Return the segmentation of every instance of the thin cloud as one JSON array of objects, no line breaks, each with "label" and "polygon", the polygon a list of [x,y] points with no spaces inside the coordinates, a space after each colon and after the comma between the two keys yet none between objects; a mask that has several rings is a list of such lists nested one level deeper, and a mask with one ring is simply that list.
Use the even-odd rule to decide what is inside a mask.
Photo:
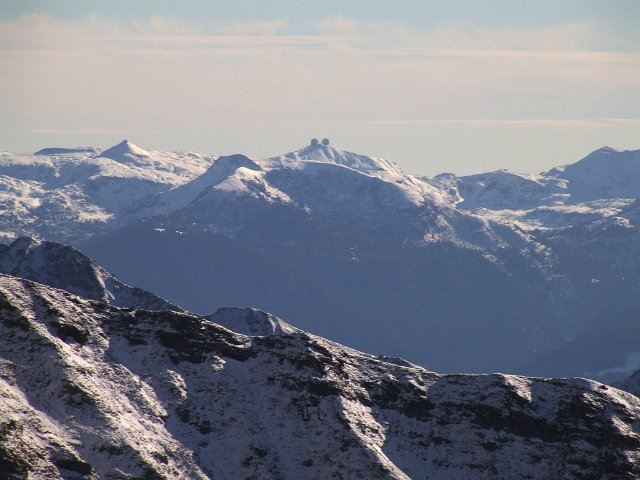
[{"label": "thin cloud", "polygon": [[251,36],[270,36],[278,34],[278,32],[287,26],[288,21],[280,19],[282,20],[269,21],[245,22],[237,23],[219,28],[216,33],[224,35]]},{"label": "thin cloud", "polygon": [[624,125],[633,126],[640,125],[640,119],[632,118],[605,118],[583,119],[542,119],[538,118],[534,119],[484,119],[472,118],[444,119],[430,118],[428,119],[406,119],[376,120],[365,122],[374,125],[392,125],[396,126],[405,125],[460,125],[490,127],[517,126],[570,127],[602,127],[620,125]]},{"label": "thin cloud", "polygon": [[[0,129],[0,132],[8,133],[37,134],[70,135],[84,135],[119,134],[117,135],[131,133],[131,129],[94,128],[93,128],[16,128],[12,129]],[[170,130],[136,129],[135,133],[145,134],[154,133],[170,133]]]},{"label": "thin cloud", "polygon": [[153,16],[146,21],[123,24],[91,16],[81,21],[63,21],[44,15],[30,14],[15,20],[0,22],[0,44],[3,51],[58,50],[74,50],[101,51],[127,48],[132,43],[151,52],[167,49],[171,51],[194,49],[206,50],[211,54],[226,54],[224,50],[239,49],[238,54],[249,55],[262,55],[266,53],[287,54],[296,49],[300,54],[349,55],[404,58],[520,58],[537,60],[581,62],[640,62],[640,51],[623,48],[628,45],[589,23],[572,23],[565,26],[535,30],[491,29],[460,25],[453,25],[426,32],[415,32],[395,22],[365,23],[340,17],[323,19],[312,23],[316,33],[297,35],[281,33],[288,23],[285,19],[270,21],[237,23],[221,27],[213,32],[207,32],[178,18]]},{"label": "thin cloud", "polygon": [[179,18],[173,17],[165,17],[157,15],[153,15],[146,21],[134,21],[132,25],[134,31],[142,35],[175,35],[179,36],[192,35],[201,35],[202,33],[201,29]]},{"label": "thin cloud", "polygon": [[[148,130],[147,142],[198,138],[216,145],[232,132],[238,132],[238,139],[251,135],[275,144],[283,136],[323,130],[328,125],[362,139],[374,132],[407,132],[405,125],[443,125],[447,135],[484,125],[498,136],[512,128],[537,127],[539,132],[553,133],[552,129],[593,138],[598,127],[609,133],[637,131],[639,110],[637,80],[640,76],[640,51],[624,48],[593,25],[574,25],[550,31],[485,30],[458,25],[427,31],[416,31],[396,22],[371,23],[342,19],[320,19],[303,34],[293,34],[285,20],[228,25],[218,29],[197,28],[177,18],[154,17],[139,23],[112,22],[95,16],[72,22],[42,15],[32,15],[0,23],[0,88],[0,107],[7,127],[31,127],[23,132],[24,139],[82,135],[99,137]],[[554,42],[545,42],[546,34],[553,36]]]}]

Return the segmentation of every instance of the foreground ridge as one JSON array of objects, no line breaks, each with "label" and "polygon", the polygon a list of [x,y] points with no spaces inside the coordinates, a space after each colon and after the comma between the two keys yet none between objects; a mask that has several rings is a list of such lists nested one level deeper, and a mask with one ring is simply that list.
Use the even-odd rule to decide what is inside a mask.
[{"label": "foreground ridge", "polygon": [[[303,332],[251,337],[238,334],[206,319],[186,313],[122,309],[19,278],[0,275],[0,467],[12,478],[204,478],[389,478],[485,479],[494,478],[632,479],[640,476],[640,398],[590,380],[529,378],[509,375],[439,375],[410,364],[370,356]],[[262,316],[249,309],[246,315]]]}]

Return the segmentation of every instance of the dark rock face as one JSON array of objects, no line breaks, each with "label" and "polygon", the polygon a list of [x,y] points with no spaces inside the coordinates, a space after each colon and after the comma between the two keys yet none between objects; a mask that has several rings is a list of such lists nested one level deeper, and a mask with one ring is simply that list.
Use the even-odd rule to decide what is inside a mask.
[{"label": "dark rock face", "polygon": [[239,478],[550,479],[634,479],[640,477],[640,400],[633,395],[585,379],[559,380],[500,375],[439,375],[399,360],[389,362],[302,332],[253,337],[237,334],[202,317],[180,312],[152,312],[117,308],[14,277],[0,276],[0,465],[10,478],[23,478],[27,473],[39,478]]},{"label": "dark rock face", "polygon": [[144,290],[123,284],[91,259],[72,247],[53,242],[37,240],[29,237],[19,237],[10,246],[0,245],[0,273],[24,278],[65,290],[83,297],[108,303],[118,306],[154,310],[180,310],[180,308]]}]

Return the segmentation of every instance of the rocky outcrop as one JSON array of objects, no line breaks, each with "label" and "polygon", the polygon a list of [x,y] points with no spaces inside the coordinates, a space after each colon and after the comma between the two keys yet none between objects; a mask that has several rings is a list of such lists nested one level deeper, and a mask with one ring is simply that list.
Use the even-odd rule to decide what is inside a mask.
[{"label": "rocky outcrop", "polygon": [[53,242],[44,241],[28,237],[20,237],[9,245],[0,245],[0,273],[33,280],[56,288],[60,288],[80,296],[101,301],[118,306],[154,310],[181,310],[180,308],[153,294],[139,288],[129,286],[121,282],[91,259],[72,247]]},{"label": "rocky outcrop", "polygon": [[302,332],[255,337],[235,333],[207,319],[180,312],[121,309],[18,278],[1,275],[0,284],[0,465],[10,478],[206,478],[233,479],[237,478],[554,479],[634,479],[640,477],[640,400],[632,395],[586,379],[559,380],[501,375],[439,375],[410,364],[373,357]]}]

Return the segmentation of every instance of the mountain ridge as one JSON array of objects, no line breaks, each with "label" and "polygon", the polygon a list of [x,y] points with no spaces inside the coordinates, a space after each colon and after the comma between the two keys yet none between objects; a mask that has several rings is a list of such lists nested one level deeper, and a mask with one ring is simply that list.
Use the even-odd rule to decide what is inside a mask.
[{"label": "mountain ridge", "polygon": [[157,310],[183,310],[169,302],[141,289],[125,285],[91,259],[72,247],[52,242],[39,240],[27,237],[20,237],[9,245],[0,245],[0,272],[6,274],[31,280],[56,288],[60,288],[83,297],[108,303],[116,306]]},{"label": "mountain ridge", "polygon": [[305,333],[250,338],[185,312],[153,312],[122,309],[82,298],[23,279],[0,275],[0,410],[4,420],[0,445],[0,461],[5,470],[16,477],[30,475],[52,478],[152,477],[157,478],[240,478],[250,476],[270,478],[430,478],[476,480],[499,478],[633,479],[640,475],[640,398],[589,380],[531,379],[507,375],[438,375],[416,366],[384,361]]},{"label": "mountain ridge", "polygon": [[[29,156],[0,155],[0,228],[4,238],[27,235],[70,243],[93,256],[127,283],[139,285],[203,315],[227,305],[253,306],[296,321],[306,330],[364,349],[402,357],[446,371],[503,369],[517,373],[537,362],[527,373],[542,373],[544,361],[564,347],[582,344],[581,362],[571,366],[570,375],[615,370],[633,350],[603,357],[599,365],[589,364],[589,343],[594,331],[607,332],[608,315],[616,325],[627,325],[638,307],[634,301],[640,267],[636,199],[616,197],[636,187],[618,182],[624,175],[614,170],[606,176],[585,176],[594,184],[587,189],[566,166],[534,175],[500,172],[464,177],[442,175],[430,180],[406,174],[389,161],[345,151],[330,145],[312,145],[268,160],[238,155],[222,157],[148,150],[138,166],[84,153]],[[601,149],[586,157],[614,166],[617,158],[635,168],[638,152]],[[456,338],[456,353],[445,347]],[[630,308],[615,308],[621,298]],[[604,189],[611,198],[597,198]],[[389,324],[400,326],[390,335]],[[360,332],[369,331],[366,342]]]}]

